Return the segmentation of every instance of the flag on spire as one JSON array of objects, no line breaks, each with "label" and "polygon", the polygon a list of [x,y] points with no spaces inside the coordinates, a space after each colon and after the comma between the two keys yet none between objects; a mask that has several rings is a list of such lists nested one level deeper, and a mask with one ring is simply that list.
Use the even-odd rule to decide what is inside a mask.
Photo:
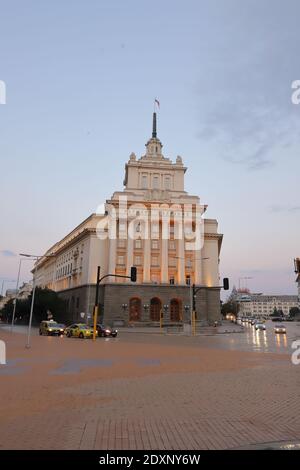
[{"label": "flag on spire", "polygon": [[155,101],[154,104],[158,106],[159,110],[160,108],[160,103],[155,97]]}]

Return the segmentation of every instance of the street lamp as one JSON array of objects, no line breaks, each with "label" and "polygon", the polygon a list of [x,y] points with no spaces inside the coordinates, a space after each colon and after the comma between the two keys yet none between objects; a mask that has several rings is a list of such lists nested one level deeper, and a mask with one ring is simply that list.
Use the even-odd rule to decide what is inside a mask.
[{"label": "street lamp", "polygon": [[[21,265],[22,261],[27,260],[28,260],[28,257],[24,258],[20,258],[18,272],[16,287],[16,296],[14,300],[14,305],[12,319],[11,327],[11,331],[12,333],[14,323],[16,308],[17,301],[18,295],[19,280],[20,278]],[[23,256],[21,253],[20,256]]]},{"label": "street lamp", "polygon": [[[239,277],[239,290],[240,288],[240,281],[243,280],[254,279],[251,277],[244,276],[246,277]],[[247,288],[247,283],[245,283],[245,287]]]},{"label": "street lamp", "polygon": [[54,257],[56,256],[54,255],[40,255],[40,256],[29,254],[20,253],[20,257],[21,256],[29,258],[36,260],[36,262],[33,275],[33,284],[32,295],[30,313],[28,329],[27,342],[25,347],[30,349],[30,342],[31,330],[33,311],[35,294],[36,286],[36,278],[37,266],[39,259],[43,258]]}]

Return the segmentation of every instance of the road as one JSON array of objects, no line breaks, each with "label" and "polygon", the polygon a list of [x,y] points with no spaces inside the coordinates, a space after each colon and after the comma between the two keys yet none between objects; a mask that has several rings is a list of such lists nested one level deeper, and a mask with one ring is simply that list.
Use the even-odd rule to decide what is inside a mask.
[{"label": "road", "polygon": [[205,347],[221,348],[231,350],[237,350],[251,352],[260,352],[275,353],[290,354],[292,350],[291,346],[293,341],[300,338],[300,322],[283,322],[279,324],[286,326],[287,334],[274,334],[274,326],[278,324],[271,321],[266,321],[266,331],[256,331],[254,326],[244,322],[244,333],[232,333],[209,337],[202,338],[201,344]]},{"label": "road", "polygon": [[[300,339],[300,322],[283,322],[279,324],[286,326],[287,334],[274,334],[274,328],[277,323],[270,321],[266,321],[266,331],[256,331],[254,326],[244,322],[244,332],[240,333],[225,333],[216,335],[206,336],[199,335],[195,337],[183,336],[180,335],[181,341],[193,344],[198,344],[206,348],[233,350],[249,352],[255,352],[291,354],[293,350],[291,346],[294,340]],[[149,334],[146,328],[142,328],[130,329],[130,334],[128,334],[128,329],[119,328],[119,334],[117,341],[126,342],[130,340],[139,343],[145,341]],[[153,335],[164,337],[167,343],[174,345],[178,342],[179,335],[169,335],[168,339],[158,331]],[[27,334],[27,326],[14,326],[14,332]],[[32,327],[32,336],[38,335],[38,327]],[[6,325],[0,325],[5,331],[10,331],[10,326]],[[225,321],[222,326],[228,325],[229,330],[232,323]]]},{"label": "road", "polygon": [[[17,326],[12,335],[8,325],[0,327],[0,339],[6,343],[7,363],[0,366],[0,449],[95,449],[100,450],[123,449],[158,449],[165,450],[228,449],[300,445],[299,366],[292,364],[290,347],[293,339],[299,337],[299,324],[287,323],[287,335],[278,337],[273,334],[274,323],[268,321],[266,332],[255,333],[253,327],[246,325],[244,333],[190,336],[154,333],[121,331],[118,338],[106,339],[100,338],[96,341],[62,337],[40,337],[37,329],[33,329],[30,349],[25,348],[27,327]],[[225,330],[234,325],[224,323]]]}]

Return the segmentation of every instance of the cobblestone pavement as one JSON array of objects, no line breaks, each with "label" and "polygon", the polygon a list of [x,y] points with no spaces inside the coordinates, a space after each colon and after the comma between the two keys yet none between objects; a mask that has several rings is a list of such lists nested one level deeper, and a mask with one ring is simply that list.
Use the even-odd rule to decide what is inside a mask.
[{"label": "cobblestone pavement", "polygon": [[201,338],[190,338],[125,334],[118,341],[99,339],[95,341],[60,338],[33,337],[32,347],[29,351],[24,349],[24,335],[0,331],[0,339],[5,339],[7,346],[8,364],[0,367],[0,449],[222,449],[246,447],[268,442],[300,440],[300,366],[292,365],[289,355],[266,353],[253,353],[201,347]]}]

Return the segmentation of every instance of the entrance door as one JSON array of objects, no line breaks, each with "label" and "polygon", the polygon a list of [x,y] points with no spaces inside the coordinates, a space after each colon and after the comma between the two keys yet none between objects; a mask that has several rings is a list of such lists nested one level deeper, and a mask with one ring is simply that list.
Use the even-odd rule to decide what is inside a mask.
[{"label": "entrance door", "polygon": [[130,299],[129,308],[129,321],[140,321],[141,319],[141,300],[138,298],[132,298]]},{"label": "entrance door", "polygon": [[172,299],[170,303],[170,320],[176,322],[181,321],[181,301],[180,301],[177,299]]},{"label": "entrance door", "polygon": [[161,302],[160,299],[155,297],[156,298],[152,298],[150,302],[150,317],[151,321],[160,321]]}]

